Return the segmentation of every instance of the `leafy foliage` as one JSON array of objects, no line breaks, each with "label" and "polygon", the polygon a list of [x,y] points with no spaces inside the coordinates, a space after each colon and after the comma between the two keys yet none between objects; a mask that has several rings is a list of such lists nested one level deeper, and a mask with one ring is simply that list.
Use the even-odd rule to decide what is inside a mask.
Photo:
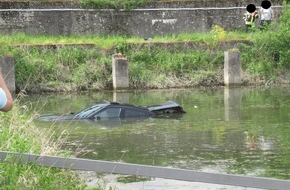
[{"label": "leafy foliage", "polygon": [[244,46],[243,51],[243,55],[244,68],[251,73],[263,76],[270,77],[277,75],[282,71],[290,69],[290,50],[290,37],[289,33],[290,23],[290,10],[288,6],[285,6],[283,12],[283,13],[279,19],[279,22],[273,22],[267,30],[257,31],[253,38],[252,37],[253,44],[248,46]]},{"label": "leafy foliage", "polygon": [[209,32],[213,34],[213,38],[215,38],[219,40],[224,40],[226,37],[226,31],[224,30],[225,29],[217,25],[213,25],[212,28],[213,29]]},{"label": "leafy foliage", "polygon": [[105,9],[117,9],[115,10],[124,9],[129,10],[143,5],[149,1],[147,0],[129,0],[125,1],[119,0],[81,0],[81,5],[85,8]]}]

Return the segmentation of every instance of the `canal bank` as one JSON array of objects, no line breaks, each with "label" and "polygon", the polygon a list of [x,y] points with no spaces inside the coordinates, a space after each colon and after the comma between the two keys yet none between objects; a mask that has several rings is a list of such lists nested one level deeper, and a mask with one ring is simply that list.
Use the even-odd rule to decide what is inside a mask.
[{"label": "canal bank", "polygon": [[14,57],[16,85],[17,91],[36,92],[71,91],[104,90],[113,90],[112,67],[112,56],[120,53],[128,60],[129,74],[129,89],[152,89],[209,86],[223,86],[224,52],[235,47],[241,52],[241,79],[242,85],[265,85],[288,84],[289,62],[290,57],[288,52],[289,40],[284,34],[289,28],[289,16],[287,11],[267,30],[259,30],[249,33],[241,31],[229,31],[218,25],[214,25],[208,33],[196,33],[162,36],[156,36],[149,38],[114,36],[77,35],[65,36],[49,36],[29,35],[21,33],[10,35],[5,35],[1,38],[2,50],[2,55],[10,55]]},{"label": "canal bank", "polygon": [[[21,91],[32,92],[51,92],[80,91],[113,90],[112,62],[112,58],[116,52],[122,52],[128,63],[128,79],[129,89],[153,89],[195,87],[211,87],[224,85],[224,52],[233,48],[240,50],[241,54],[241,85],[274,85],[289,84],[288,70],[276,71],[280,74],[270,74],[261,70],[259,74],[254,72],[255,68],[264,69],[257,63],[248,63],[249,53],[245,46],[251,47],[251,43],[248,41],[230,41],[219,44],[193,43],[194,42],[161,43],[147,42],[134,44],[128,43],[121,43],[110,49],[106,49],[93,45],[88,46],[84,45],[55,45],[33,46],[23,46],[15,51],[14,58],[16,85],[17,92]],[[268,64],[272,64],[270,59]],[[275,61],[272,66],[274,68]]]}]

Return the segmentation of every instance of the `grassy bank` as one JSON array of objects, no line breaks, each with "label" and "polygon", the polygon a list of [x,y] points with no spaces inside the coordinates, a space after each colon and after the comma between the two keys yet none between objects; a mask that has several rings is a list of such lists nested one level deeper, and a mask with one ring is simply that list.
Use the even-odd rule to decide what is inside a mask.
[{"label": "grassy bank", "polygon": [[25,47],[13,50],[13,55],[15,59],[16,78],[16,82],[20,89],[25,89],[28,91],[56,91],[95,90],[106,89],[110,89],[112,85],[111,67],[112,61],[112,55],[117,52],[122,52],[127,58],[129,62],[130,84],[130,88],[157,88],[180,87],[186,87],[204,85],[218,85],[221,80],[216,78],[220,78],[222,73],[223,59],[223,52],[214,50],[210,47],[203,50],[192,50],[191,48],[181,49],[174,43],[170,43],[170,49],[167,42],[160,44],[153,47],[151,44],[135,43],[118,43],[112,48],[106,49],[96,46],[88,48],[84,46],[79,46],[75,47],[67,46],[55,49],[51,48]]},{"label": "grassy bank", "polygon": [[136,37],[112,36],[33,36],[22,34],[0,35],[0,55],[12,55],[15,59],[16,81],[19,90],[34,91],[66,91],[110,89],[112,85],[111,69],[112,55],[120,52],[125,55],[129,61],[130,83],[130,88],[158,88],[181,87],[214,86],[223,84],[223,57],[225,44],[239,40],[235,44],[241,51],[243,75],[243,84],[274,84],[289,83],[288,75],[290,66],[289,40],[288,31],[290,27],[290,19],[289,8],[285,10],[279,21],[275,23],[267,30],[245,33],[241,31],[227,31],[215,25],[209,33],[185,34],[166,36],[155,36],[151,41]]},{"label": "grassy bank", "polygon": [[[33,116],[26,116],[27,107],[19,107],[17,102],[12,112],[6,113],[0,113],[1,136],[0,137],[0,149],[6,151],[29,153],[48,155],[65,155],[59,151],[60,140],[55,141],[52,136],[53,136],[51,131],[47,133],[42,129],[41,131],[35,126],[32,120]],[[72,171],[53,168],[44,167],[29,165],[21,165],[9,163],[9,158],[7,158],[5,163],[0,163],[1,172],[0,173],[0,189],[6,190],[23,189],[43,189],[50,190],[61,189],[65,190],[78,189],[83,190],[88,189],[84,181],[81,180],[77,173]]]}]

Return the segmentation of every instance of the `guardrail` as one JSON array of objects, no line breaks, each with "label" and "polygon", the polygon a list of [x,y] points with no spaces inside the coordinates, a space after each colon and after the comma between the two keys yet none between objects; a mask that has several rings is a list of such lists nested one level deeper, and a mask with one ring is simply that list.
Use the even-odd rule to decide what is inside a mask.
[{"label": "guardrail", "polygon": [[272,179],[268,178],[250,177],[238,175],[222,174],[211,173],[194,171],[192,170],[170,168],[164,167],[160,167],[144,165],[133,164],[114,162],[104,161],[85,159],[73,158],[69,158],[54,156],[50,156],[30,154],[4,151],[0,151],[0,162],[14,163],[23,164],[32,164],[40,166],[52,167],[65,169],[76,170],[88,171],[103,172],[107,173],[131,175],[153,177],[186,181],[195,182],[211,183],[225,185],[247,187],[264,189],[279,190],[290,190],[290,181],[286,180]]},{"label": "guardrail", "polygon": [[[198,7],[190,8],[186,7],[174,8],[142,8],[132,9],[129,11],[184,11],[203,10],[226,10],[239,9],[243,9],[243,11],[246,7],[242,6],[244,7]],[[31,8],[25,9],[21,8],[19,9],[0,9],[0,12],[12,12],[10,11],[19,12],[27,11],[32,12],[30,11],[36,12],[55,11],[61,11],[59,12],[66,11],[95,11],[117,11],[114,9],[92,9],[72,8],[41,8],[37,9]],[[271,6],[274,8],[281,8],[284,6]],[[117,10],[119,11],[127,11],[129,10],[123,9]],[[259,6],[256,7],[259,8]]]}]

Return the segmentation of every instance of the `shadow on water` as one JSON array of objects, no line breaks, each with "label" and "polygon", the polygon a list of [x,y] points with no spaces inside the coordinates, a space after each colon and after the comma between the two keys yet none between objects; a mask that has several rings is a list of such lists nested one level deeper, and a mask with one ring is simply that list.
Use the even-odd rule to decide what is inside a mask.
[{"label": "shadow on water", "polygon": [[38,127],[52,128],[60,134],[65,130],[68,132],[67,141],[62,148],[69,150],[78,157],[102,160],[120,161],[124,162],[182,168],[221,173],[226,173],[289,179],[290,169],[290,124],[289,120],[290,112],[290,88],[280,88],[239,88],[229,89],[225,88],[209,89],[187,89],[125,92],[118,94],[110,92],[74,94],[57,94],[33,96],[21,100],[25,103],[29,102],[41,114],[48,114],[67,113],[80,110],[102,100],[117,101],[143,106],[156,104],[170,100],[174,100],[184,107],[186,114],[179,118],[172,118],[168,119],[154,118],[126,122],[118,120],[113,122],[109,121],[104,123],[88,122],[80,122],[54,123],[35,121]]}]

